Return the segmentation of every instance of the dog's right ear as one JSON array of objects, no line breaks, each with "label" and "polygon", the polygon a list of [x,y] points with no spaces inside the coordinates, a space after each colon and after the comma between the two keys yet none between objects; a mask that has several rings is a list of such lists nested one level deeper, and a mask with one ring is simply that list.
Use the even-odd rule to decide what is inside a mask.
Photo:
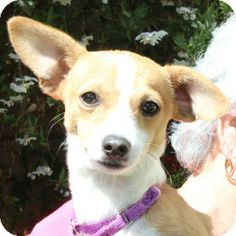
[{"label": "dog's right ear", "polygon": [[40,86],[43,92],[51,96],[56,99],[61,99],[59,86],[61,82],[77,60],[80,55],[86,52],[86,49],[79,45],[73,38],[59,30],[53,28],[28,18],[18,16],[10,19],[7,23],[10,40],[16,52],[25,65],[31,69],[38,78]]},{"label": "dog's right ear", "polygon": [[171,83],[175,92],[175,111],[172,118],[178,120],[187,122],[196,120],[197,119],[208,121],[218,118],[222,116],[228,111],[229,107],[229,102],[225,95],[221,91],[212,81],[208,79],[204,76],[196,71],[190,68],[185,66],[175,65],[166,65],[165,67],[169,73]]}]

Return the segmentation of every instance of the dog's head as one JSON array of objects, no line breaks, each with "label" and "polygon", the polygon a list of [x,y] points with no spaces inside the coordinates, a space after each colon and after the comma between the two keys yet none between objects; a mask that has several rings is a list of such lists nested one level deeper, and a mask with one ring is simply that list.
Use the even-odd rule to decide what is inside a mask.
[{"label": "dog's head", "polygon": [[67,34],[38,22],[22,17],[14,17],[8,21],[8,27],[11,43],[24,64],[32,70],[38,78],[40,86],[43,92],[63,102],[65,106],[65,116],[64,123],[67,131],[69,146],[68,153],[72,152],[80,166],[84,168],[95,169],[106,173],[119,174],[130,168],[143,159],[153,157],[160,157],[164,150],[167,123],[172,119],[187,121],[192,121],[196,118],[206,120],[214,119],[220,116],[227,110],[228,102],[221,92],[205,77],[189,68],[181,66],[167,66],[163,67],[148,58],[126,51],[107,51],[89,52]]}]

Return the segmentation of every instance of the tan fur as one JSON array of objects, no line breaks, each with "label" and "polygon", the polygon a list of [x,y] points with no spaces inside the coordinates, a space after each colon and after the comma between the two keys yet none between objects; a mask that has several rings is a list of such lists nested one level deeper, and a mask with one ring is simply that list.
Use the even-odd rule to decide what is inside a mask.
[{"label": "tan fur", "polygon": [[[169,66],[163,67],[149,59],[130,52],[122,51],[112,51],[88,52],[73,39],[65,33],[24,17],[14,17],[8,21],[8,28],[11,42],[15,50],[22,60],[39,78],[42,91],[55,98],[62,100],[65,106],[65,125],[67,132],[78,135],[81,140],[89,139],[90,131],[97,127],[114,111],[119,99],[119,92],[114,85],[119,72],[118,65],[126,55],[135,65],[134,92],[130,94],[129,105],[141,129],[145,130],[149,135],[149,151],[153,151],[162,144],[165,139],[167,122],[171,119],[191,121],[197,118],[208,120],[221,116],[228,108],[228,101],[218,89],[208,80],[203,76],[189,68],[178,66]],[[207,218],[190,208],[181,198],[174,189],[163,185],[161,199],[154,205],[146,216],[153,226],[164,235],[182,235],[194,235],[199,236],[210,235],[210,228]],[[140,104],[146,100],[154,100],[160,107],[160,112],[156,116],[149,118],[143,116],[140,112]],[[80,99],[81,94],[90,91],[99,94],[101,102],[100,106],[92,107],[85,106]],[[206,109],[206,104],[210,104]],[[123,78],[127,80],[131,78]]]},{"label": "tan fur", "polygon": [[177,191],[171,187],[165,184],[161,188],[161,196],[159,200],[151,207],[146,216],[148,220],[154,228],[158,228],[158,231],[164,236],[207,236],[212,235],[211,230],[210,218],[204,214],[198,212],[189,206],[180,195],[178,195]]}]

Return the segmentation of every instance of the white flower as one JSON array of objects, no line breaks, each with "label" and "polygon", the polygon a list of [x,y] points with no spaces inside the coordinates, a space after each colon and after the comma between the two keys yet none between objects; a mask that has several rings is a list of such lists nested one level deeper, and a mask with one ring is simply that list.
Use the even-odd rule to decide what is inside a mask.
[{"label": "white flower", "polygon": [[10,59],[14,60],[15,62],[19,62],[19,57],[14,53],[9,53],[8,55]]},{"label": "white flower", "polygon": [[23,0],[18,0],[17,2],[19,6],[24,7],[25,7],[25,4]]},{"label": "white flower", "polygon": [[176,12],[181,15],[186,13],[189,14],[196,13],[196,8],[184,7],[178,7],[180,8],[176,8]]},{"label": "white flower", "polygon": [[3,113],[7,112],[7,109],[5,108],[0,108],[0,114],[5,114]]},{"label": "white flower", "polygon": [[8,107],[10,107],[14,105],[13,101],[10,100],[0,99],[0,102],[7,106]]},{"label": "white flower", "polygon": [[66,199],[67,196],[68,198],[70,194],[69,191],[65,191],[63,195]]},{"label": "white flower", "polygon": [[175,5],[173,0],[161,0],[162,7],[163,6],[174,6]]},{"label": "white flower", "polygon": [[62,5],[65,6],[68,4],[68,5],[71,4],[71,0],[53,0],[53,3],[58,2]]},{"label": "white flower", "polygon": [[35,172],[36,175],[37,173],[38,177],[40,175],[47,176],[51,176],[53,172],[50,168],[49,166],[44,165],[42,166],[38,166]]},{"label": "white flower", "polygon": [[196,14],[190,14],[189,18],[191,19],[189,20],[193,20],[192,21],[196,19]]},{"label": "white flower", "polygon": [[26,146],[30,144],[32,140],[33,141],[37,140],[37,138],[35,137],[31,137],[27,134],[22,137],[24,138],[17,138],[16,141],[21,145]]},{"label": "white flower", "polygon": [[64,196],[62,197],[66,197],[65,198],[70,196],[70,192],[69,191],[62,188],[60,188],[59,191],[60,194]]},{"label": "white flower", "polygon": [[[17,95],[19,96],[10,96],[10,100],[0,99],[0,103],[1,103],[9,108],[13,106],[15,102],[17,102],[22,101],[23,97],[22,95]],[[1,113],[7,112],[5,111],[8,109],[3,108],[2,107],[2,112],[0,112]]]},{"label": "white flower", "polygon": [[178,7],[180,8],[176,8],[176,12],[180,15],[182,15],[184,20],[192,20],[192,21],[196,19],[196,13],[197,9],[196,8],[184,7]]},{"label": "white flower", "polygon": [[189,20],[190,19],[188,14],[183,14],[183,19],[185,20]]},{"label": "white flower", "polygon": [[13,82],[10,84],[10,89],[16,92],[17,93],[27,93],[27,89],[26,88],[23,84],[19,85]]},{"label": "white flower", "polygon": [[23,78],[20,78],[16,77],[15,80],[17,82],[36,82],[37,84],[38,80],[34,77],[33,77],[25,75]]},{"label": "white flower", "polygon": [[9,97],[11,101],[15,103],[16,102],[21,102],[22,101],[24,97],[21,95],[17,95],[15,96],[11,96]]},{"label": "white flower", "polygon": [[158,31],[148,32],[144,32],[136,36],[135,40],[141,41],[139,42],[145,44],[143,45],[149,44],[153,46],[154,46],[160,42],[162,38],[168,34],[166,31],[162,30]]},{"label": "white flower", "polygon": [[36,176],[34,175],[30,175],[32,176],[28,176],[32,179],[30,180],[35,180],[36,178]]},{"label": "white flower", "polygon": [[51,176],[53,172],[50,168],[49,166],[45,165],[40,165],[42,166],[38,166],[36,170],[32,172],[30,172],[26,175],[33,180],[36,179],[36,176]]},{"label": "white flower", "polygon": [[92,35],[83,35],[81,39],[80,43],[85,46],[85,47],[89,45],[89,41],[92,41],[94,39]]},{"label": "white flower", "polygon": [[188,56],[186,52],[181,51],[180,50],[177,54],[179,58],[188,58]]},{"label": "white flower", "polygon": [[25,76],[22,78],[15,78],[16,83],[14,82],[13,81],[10,85],[10,89],[11,89],[17,93],[27,93],[28,89],[32,86],[37,82],[37,79],[35,77]]},{"label": "white flower", "polygon": [[104,4],[108,4],[108,0],[102,0],[103,5]]},{"label": "white flower", "polygon": [[173,60],[173,64],[177,65],[181,65],[190,66],[191,64],[191,63],[185,60],[181,60],[175,59]]}]

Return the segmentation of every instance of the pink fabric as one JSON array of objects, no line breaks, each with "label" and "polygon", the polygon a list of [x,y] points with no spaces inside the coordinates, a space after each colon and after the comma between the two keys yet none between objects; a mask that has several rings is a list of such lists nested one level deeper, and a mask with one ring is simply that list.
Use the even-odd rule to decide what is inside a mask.
[{"label": "pink fabric", "polygon": [[70,200],[64,204],[54,212],[36,224],[32,231],[28,236],[67,236],[71,235],[70,233],[71,225],[70,227],[71,218],[73,214],[73,210],[72,201]]}]

